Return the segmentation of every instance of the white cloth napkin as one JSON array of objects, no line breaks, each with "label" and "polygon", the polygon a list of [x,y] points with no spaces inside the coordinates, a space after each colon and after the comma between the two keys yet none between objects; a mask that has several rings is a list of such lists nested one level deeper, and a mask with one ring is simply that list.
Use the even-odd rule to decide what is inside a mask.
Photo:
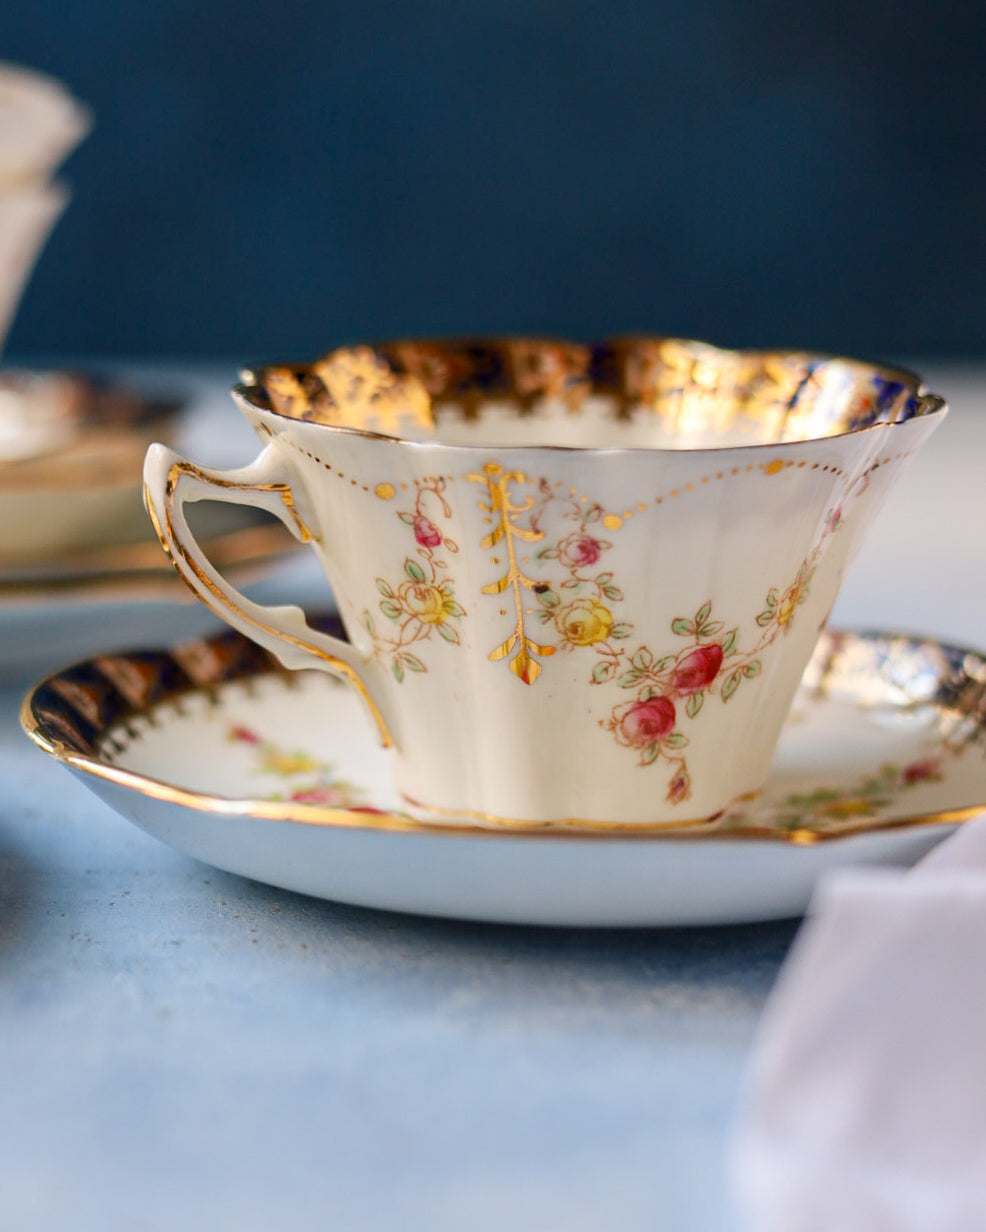
[{"label": "white cloth napkin", "polygon": [[831,875],[822,883],[765,1011],[755,1045],[731,1155],[734,1188],[751,1232],[975,1232],[986,1227],[986,818],[965,823],[911,871],[849,871]]}]

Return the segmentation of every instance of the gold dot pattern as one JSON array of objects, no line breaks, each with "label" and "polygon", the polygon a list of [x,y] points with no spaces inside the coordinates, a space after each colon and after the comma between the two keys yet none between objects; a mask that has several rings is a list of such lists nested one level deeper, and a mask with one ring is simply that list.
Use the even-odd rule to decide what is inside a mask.
[{"label": "gold dot pattern", "polygon": [[[721,481],[760,470],[765,476],[773,476],[784,470],[808,468],[839,476],[845,476],[845,469],[833,464],[809,463],[807,459],[798,460],[775,458],[767,462],[730,467],[728,471],[719,471],[702,476],[696,483],[688,482],[680,489],[676,488],[665,494],[653,498],[654,505],[659,506],[667,499],[675,499],[713,481]],[[633,517],[633,510],[627,508],[622,514],[608,513],[602,519],[603,526],[610,531],[619,530],[627,520]],[[311,452],[288,440],[290,446],[341,479],[346,478],[345,474]],[[864,478],[883,465],[909,457],[913,451],[909,450],[886,456],[873,462],[859,477]],[[392,483],[380,482],[371,490],[380,500],[391,500],[397,490]],[[577,488],[569,487],[568,494],[583,503],[589,503],[590,497],[579,493]],[[367,492],[371,491],[369,486],[351,478],[350,484]],[[638,503],[637,510],[643,513],[648,507],[648,503]],[[564,481],[558,479],[552,484],[556,488],[564,487]],[[268,435],[273,435],[267,425],[261,424],[261,428]],[[408,484],[401,481],[400,490],[407,490]],[[454,475],[443,476],[449,482],[454,482]],[[420,482],[414,479],[413,484],[417,488]],[[490,523],[490,518],[483,518],[484,523]]]},{"label": "gold dot pattern", "polygon": [[[701,477],[700,484],[704,485],[713,480],[719,481],[751,473],[758,469],[766,475],[772,476],[790,468],[800,469],[807,468],[842,477],[846,473],[843,468],[833,464],[809,463],[807,459],[797,460],[784,460],[776,458],[767,463],[761,462],[756,466],[751,463],[743,467],[734,465],[728,472],[718,471]],[[909,457],[914,450],[909,450],[886,456],[881,460],[876,461],[862,474],[867,475],[881,466]],[[654,498],[655,505],[662,505],[665,499],[674,499],[693,490],[695,485],[688,483],[681,489],[676,488],[665,494]]]}]

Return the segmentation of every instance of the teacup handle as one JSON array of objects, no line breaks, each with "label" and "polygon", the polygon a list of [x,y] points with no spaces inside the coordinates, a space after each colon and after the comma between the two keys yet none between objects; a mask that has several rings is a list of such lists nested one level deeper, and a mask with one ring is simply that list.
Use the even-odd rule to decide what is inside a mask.
[{"label": "teacup handle", "polygon": [[384,747],[393,745],[391,730],[382,708],[362,675],[368,660],[350,643],[310,628],[300,607],[259,605],[228,584],[206,556],[189,527],[183,510],[186,503],[207,500],[258,507],[277,517],[299,542],[309,543],[314,537],[297,510],[291,484],[292,477],[275,442],[271,442],[253,462],[241,469],[215,470],[197,465],[159,443],[149,446],[144,465],[144,501],[160,540],[184,581],[204,604],[242,634],[266,648],[288,669],[316,668],[346,680],[360,692],[368,706]]}]

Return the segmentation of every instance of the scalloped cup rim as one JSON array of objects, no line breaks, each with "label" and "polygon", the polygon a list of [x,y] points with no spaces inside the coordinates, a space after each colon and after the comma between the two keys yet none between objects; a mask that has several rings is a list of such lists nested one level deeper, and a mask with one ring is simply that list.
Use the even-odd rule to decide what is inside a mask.
[{"label": "scalloped cup rim", "polygon": [[[535,444],[497,442],[497,449],[507,454],[532,450],[590,455],[675,454],[706,455],[716,453],[745,454],[751,451],[777,450],[788,451],[821,442],[838,440],[900,425],[916,417],[945,416],[949,406],[944,397],[928,390],[922,377],[911,369],[855,356],[798,348],[728,348],[701,340],[665,335],[627,334],[590,342],[547,335],[431,336],[345,343],[331,352],[367,347],[373,351],[410,344],[443,348],[490,347],[520,344],[547,346],[602,348],[640,343],[675,344],[731,360],[768,358],[787,359],[802,358],[809,362],[843,364],[860,370],[868,375],[901,381],[920,405],[911,416],[878,420],[830,433],[810,433],[779,441],[762,441],[691,446],[637,445],[590,446],[555,443]],[[300,361],[268,361],[244,366],[230,392],[241,407],[273,416],[288,423],[302,422],[314,429],[417,448],[435,449],[468,455],[488,451],[488,442],[470,443],[432,438],[421,439],[359,426],[299,419],[276,408],[263,385],[263,374],[277,367],[308,369],[319,359]]]}]

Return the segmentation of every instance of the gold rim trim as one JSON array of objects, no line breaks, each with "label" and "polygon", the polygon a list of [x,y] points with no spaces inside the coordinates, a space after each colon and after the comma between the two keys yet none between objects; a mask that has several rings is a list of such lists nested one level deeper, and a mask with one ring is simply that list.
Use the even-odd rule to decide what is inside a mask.
[{"label": "gold rim trim", "polygon": [[[571,817],[546,820],[510,818],[490,813],[465,809],[454,809],[426,805],[406,795],[401,795],[407,806],[417,812],[430,815],[436,819],[430,824],[425,817],[415,819],[444,829],[443,818],[455,825],[457,819],[469,823],[470,827],[499,832],[554,834],[560,832],[585,832],[603,835],[616,833],[625,834],[642,833],[646,835],[669,834],[708,828],[715,825],[733,805],[707,817],[659,822],[626,822],[593,820]],[[758,793],[746,793],[731,803],[750,798]]]},{"label": "gold rim trim", "polygon": [[[236,401],[283,423],[301,422],[332,432],[458,453],[464,457],[476,454],[476,446],[430,438],[424,441],[392,434],[388,428],[400,405],[417,422],[424,422],[417,403],[422,398],[429,408],[424,418],[433,420],[433,405],[450,391],[418,369],[422,360],[438,357],[453,363],[458,359],[497,356],[504,387],[487,395],[494,400],[505,393],[527,410],[540,395],[566,398],[566,381],[597,390],[588,368],[588,356],[597,351],[629,366],[621,379],[610,385],[611,373],[603,377],[598,391],[630,403],[641,401],[627,385],[637,361],[649,364],[671,347],[668,370],[678,372],[684,359],[689,370],[718,362],[730,376],[743,364],[760,364],[766,372],[771,366],[797,362],[805,367],[807,380],[822,365],[842,364],[864,375],[896,382],[917,405],[913,413],[901,418],[904,407],[898,405],[889,419],[880,409],[868,423],[838,425],[835,430],[801,435],[796,439],[745,444],[703,446],[688,451],[696,455],[770,448],[785,450],[896,426],[948,411],[941,396],[928,392],[921,378],[909,370],[861,358],[798,350],[742,350],[719,347],[704,341],[663,336],[633,335],[586,343],[556,338],[497,335],[489,337],[408,338],[342,346],[307,364],[270,364],[246,367],[232,392]],[[334,381],[326,378],[326,370],[341,359],[371,369],[354,382],[355,394],[338,402]],[[569,452],[576,447],[581,455],[663,452],[662,447],[605,447],[589,449],[564,445],[537,446],[548,452]],[[311,380],[321,381],[335,413],[329,419],[310,414]],[[561,359],[564,370],[546,374],[535,370],[515,371],[519,356],[530,359]],[[474,388],[460,372],[449,380],[464,379],[452,400],[476,398],[486,389],[481,380]],[[506,455],[529,446],[499,446]],[[382,430],[371,427],[368,419],[387,421]],[[580,362],[569,371],[566,366],[577,352]],[[649,406],[653,399],[646,393],[642,401]],[[408,353],[421,352],[415,361]]]},{"label": "gold rim trim", "polygon": [[[182,578],[203,604],[225,622],[230,611],[247,625],[309,654],[355,688],[362,698],[373,720],[383,748],[393,747],[394,741],[383,715],[359,674],[345,661],[314,643],[306,641],[254,617],[237,604],[204,573],[174,532],[172,517],[175,508],[177,483],[185,473],[212,485],[213,479],[189,462],[175,462],[169,471],[166,483],[164,505],[166,531],[160,524],[149,490],[145,484],[145,502],[160,543]],[[216,481],[215,486],[221,489],[262,490],[278,491],[283,496],[284,485],[241,485],[227,481]],[[173,555],[172,544],[176,547],[185,566],[207,592],[211,599],[190,585],[185,571]],[[311,537],[294,508],[293,499],[285,505],[301,529]]]}]

